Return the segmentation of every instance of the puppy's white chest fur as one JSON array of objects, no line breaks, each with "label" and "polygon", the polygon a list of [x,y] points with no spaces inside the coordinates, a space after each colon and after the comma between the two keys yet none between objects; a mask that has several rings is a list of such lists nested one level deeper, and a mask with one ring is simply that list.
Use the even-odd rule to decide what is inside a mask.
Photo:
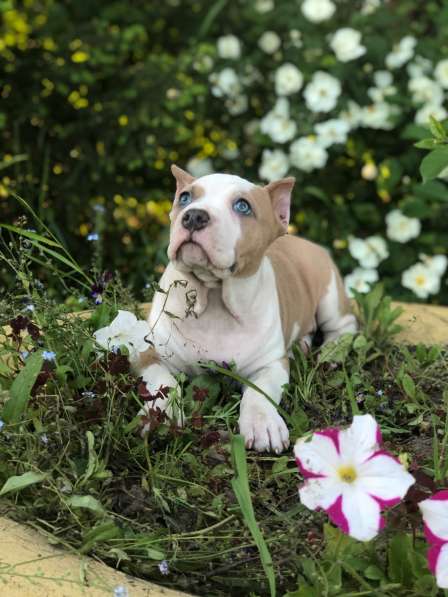
[{"label": "puppy's white chest fur", "polygon": [[151,339],[160,357],[172,371],[196,372],[198,361],[235,362],[241,375],[248,376],[277,359],[283,358],[285,346],[281,323],[279,303],[274,272],[269,259],[265,257],[260,268],[254,276],[247,278],[228,278],[219,288],[201,289],[202,295],[197,293],[195,310],[200,313],[196,316],[191,312],[187,315],[189,301],[195,292],[194,281],[189,277],[188,286],[175,285],[175,280],[184,280],[186,275],[169,265],[161,281],[161,286],[169,295],[158,293],[155,298],[149,321],[153,330]]}]

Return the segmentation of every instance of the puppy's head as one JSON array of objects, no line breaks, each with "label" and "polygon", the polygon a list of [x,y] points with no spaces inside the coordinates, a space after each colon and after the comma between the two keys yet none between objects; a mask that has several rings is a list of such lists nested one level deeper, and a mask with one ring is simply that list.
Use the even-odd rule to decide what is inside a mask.
[{"label": "puppy's head", "polygon": [[182,271],[191,272],[208,285],[213,286],[229,276],[249,276],[256,272],[267,247],[279,236],[286,233],[289,219],[291,192],[295,182],[294,178],[286,178],[261,187],[237,176],[224,174],[211,174],[196,179],[188,173],[173,165],[171,169],[176,181],[176,193],[170,217],[171,221],[170,241],[168,249],[168,258]]}]

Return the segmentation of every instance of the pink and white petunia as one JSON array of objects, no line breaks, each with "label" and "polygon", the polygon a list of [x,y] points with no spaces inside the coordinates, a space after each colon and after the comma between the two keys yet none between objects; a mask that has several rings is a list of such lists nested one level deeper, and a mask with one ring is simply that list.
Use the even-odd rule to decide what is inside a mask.
[{"label": "pink and white petunia", "polygon": [[357,415],[349,428],[342,430],[331,428],[313,433],[311,439],[303,438],[296,441],[294,452],[297,464],[305,480],[304,484],[299,490],[300,500],[307,507],[313,510],[325,510],[332,522],[344,532],[361,541],[368,541],[377,535],[384,525],[381,510],[399,503],[415,480],[404,468],[397,459],[379,447],[382,440],[379,426],[371,415]]},{"label": "pink and white petunia", "polygon": [[430,544],[430,548],[428,552],[428,564],[431,571],[436,577],[437,585],[441,588],[448,589],[448,490],[442,490],[433,495],[432,497],[419,503],[419,507],[422,513],[424,524],[425,536]]}]

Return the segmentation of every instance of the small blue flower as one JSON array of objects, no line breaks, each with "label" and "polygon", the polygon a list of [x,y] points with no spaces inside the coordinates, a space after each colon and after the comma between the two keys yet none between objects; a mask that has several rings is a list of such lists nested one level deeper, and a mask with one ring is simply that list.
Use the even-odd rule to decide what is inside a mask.
[{"label": "small blue flower", "polygon": [[32,312],[35,310],[35,306],[33,304],[29,304],[25,306],[25,310]]},{"label": "small blue flower", "polygon": [[0,431],[2,430],[5,425],[4,421],[0,419]]},{"label": "small blue flower", "polygon": [[80,296],[78,299],[78,303],[82,303],[86,301],[87,300],[85,296]]},{"label": "small blue flower", "polygon": [[114,588],[114,597],[128,597],[129,594],[127,589],[126,587],[122,585],[119,585]]},{"label": "small blue flower", "polygon": [[106,210],[105,206],[104,206],[101,204],[95,204],[93,207],[94,211],[98,212],[99,213],[104,213]]},{"label": "small blue flower", "polygon": [[99,239],[99,234],[97,233],[91,233],[87,235],[87,240],[90,241],[98,241]]},{"label": "small blue flower", "polygon": [[21,351],[20,354],[23,360],[25,360],[29,355],[30,354],[29,351],[25,350],[23,351]]},{"label": "small blue flower", "polygon": [[383,396],[384,393],[383,390],[379,389],[381,390],[379,390],[376,392],[377,396]]},{"label": "small blue flower", "polygon": [[159,563],[159,570],[162,575],[168,575],[169,573],[169,566],[167,560],[164,560]]},{"label": "small blue flower", "polygon": [[41,438],[42,443],[46,445],[48,444],[49,440],[47,435],[46,434],[42,434],[40,440]]},{"label": "small blue flower", "polygon": [[49,361],[54,361],[56,357],[56,353],[52,351],[43,351],[42,356],[44,360]]},{"label": "small blue flower", "polygon": [[84,391],[83,393],[82,391],[82,396],[86,398],[94,398],[96,396],[95,392],[89,391]]}]

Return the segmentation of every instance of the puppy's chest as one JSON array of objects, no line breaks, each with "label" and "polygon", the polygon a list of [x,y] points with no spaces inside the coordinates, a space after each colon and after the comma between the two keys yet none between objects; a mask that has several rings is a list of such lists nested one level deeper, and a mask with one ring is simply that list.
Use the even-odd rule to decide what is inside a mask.
[{"label": "puppy's chest", "polygon": [[195,372],[197,361],[235,362],[239,371],[248,374],[272,360],[281,356],[284,351],[284,343],[278,306],[272,304],[263,310],[259,308],[249,309],[236,319],[225,308],[217,293],[211,293],[206,311],[197,319],[192,315],[183,319],[173,319],[166,315],[162,316],[154,330],[154,342],[159,355],[175,368],[188,372]]}]

